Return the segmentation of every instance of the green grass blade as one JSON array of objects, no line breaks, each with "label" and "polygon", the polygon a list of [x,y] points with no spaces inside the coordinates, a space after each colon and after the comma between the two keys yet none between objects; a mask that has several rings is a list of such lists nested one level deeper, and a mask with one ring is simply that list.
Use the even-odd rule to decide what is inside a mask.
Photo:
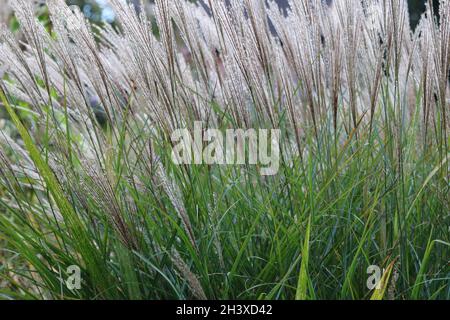
[{"label": "green grass blade", "polygon": [[307,293],[309,278],[308,269],[310,242],[311,217],[310,216],[308,221],[303,248],[302,253],[302,257],[300,271],[297,288],[296,295],[296,300],[307,300]]}]

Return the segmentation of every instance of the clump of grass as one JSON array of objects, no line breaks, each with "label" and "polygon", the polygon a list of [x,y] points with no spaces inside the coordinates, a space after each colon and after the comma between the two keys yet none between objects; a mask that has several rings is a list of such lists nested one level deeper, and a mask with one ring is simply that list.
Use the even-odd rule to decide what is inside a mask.
[{"label": "clump of grass", "polygon": [[[22,47],[6,28],[0,30],[0,66],[6,66],[6,77],[1,83],[0,98],[21,138],[16,140],[5,131],[0,131],[0,236],[12,258],[0,270],[9,287],[2,291],[4,297],[71,299],[225,298],[258,299],[383,299],[388,291],[390,299],[449,299],[450,216],[449,187],[449,137],[450,1],[441,0],[439,24],[430,5],[414,34],[409,27],[406,1],[344,0],[328,5],[321,1],[291,1],[289,12],[281,12],[272,1],[209,1],[202,6],[181,0],[156,0],[155,21],[119,0],[110,0],[117,17],[118,28],[90,25],[79,12],[74,12],[61,1],[47,0],[52,27],[50,32],[35,18],[29,1],[17,0],[13,5],[26,40]],[[261,177],[256,166],[176,166],[171,160],[171,133],[179,127],[193,128],[195,120],[215,128],[279,128],[282,132],[282,161],[279,173],[272,177]],[[366,286],[368,265],[387,269],[381,288],[372,293]],[[81,289],[71,290],[60,280],[68,277],[66,270],[73,265],[81,267]]]}]

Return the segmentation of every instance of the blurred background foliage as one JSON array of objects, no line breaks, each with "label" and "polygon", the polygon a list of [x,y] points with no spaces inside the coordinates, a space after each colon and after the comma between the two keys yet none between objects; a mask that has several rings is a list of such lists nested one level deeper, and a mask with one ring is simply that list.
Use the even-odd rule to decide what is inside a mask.
[{"label": "blurred background foliage", "polygon": [[[104,23],[114,23],[114,14],[107,4],[108,0],[65,0],[69,5],[78,6],[85,15],[88,18],[92,21],[99,24]],[[426,3],[431,1],[436,12],[438,12],[438,8],[439,0],[408,0],[410,12],[410,18],[411,24],[414,28],[419,21],[422,14],[425,11]],[[48,22],[48,18],[44,6],[42,6],[38,11],[39,18],[44,22]],[[155,0],[144,0],[145,6],[147,7],[143,9],[149,11]],[[10,26],[13,30],[17,30],[19,27],[15,19],[10,19]],[[288,0],[275,0],[282,8],[286,8],[288,5]],[[140,7],[140,0],[126,0],[132,3],[136,6],[137,10],[143,10]],[[6,9],[2,7],[7,0],[0,0],[0,11],[6,11]],[[331,2],[334,0],[327,0],[327,2]],[[205,0],[198,0],[201,1]]]},{"label": "blurred background foliage", "polygon": [[[107,10],[106,0],[68,0],[67,2],[71,5],[75,5],[79,6],[86,15],[91,19],[95,21],[107,21],[111,19],[111,13]],[[411,23],[413,26],[417,25],[421,15],[425,10],[425,6],[428,0],[408,0],[410,8],[410,15]],[[286,7],[288,0],[277,0],[281,7]],[[435,9],[438,7],[438,0],[433,0],[433,2]],[[139,2],[139,0],[130,0],[137,5]]]}]

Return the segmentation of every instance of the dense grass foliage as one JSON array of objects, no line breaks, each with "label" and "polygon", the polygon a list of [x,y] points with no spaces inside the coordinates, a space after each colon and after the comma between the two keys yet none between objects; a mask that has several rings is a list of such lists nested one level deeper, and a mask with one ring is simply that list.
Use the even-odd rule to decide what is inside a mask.
[{"label": "dense grass foliage", "polygon": [[[450,299],[449,105],[450,39],[450,0],[441,0],[439,24],[430,7],[414,33],[410,28],[406,1],[344,0],[326,6],[320,1],[291,1],[292,10],[282,14],[271,0],[267,8],[263,1],[208,1],[208,9],[182,0],[157,0],[154,20],[117,0],[110,0],[117,15],[118,28],[91,26],[79,12],[72,12],[62,1],[47,0],[52,28],[46,28],[35,18],[29,1],[19,0],[13,4],[26,41],[21,44],[5,27],[0,30],[0,65],[5,71],[0,92],[2,107],[9,117],[10,129],[0,131],[0,245],[0,272],[3,298],[74,299]],[[260,176],[259,166],[199,165],[174,165],[170,135],[176,128],[192,129],[196,120],[211,128],[274,128],[282,130],[280,171],[275,176]],[[367,289],[367,268],[373,264],[386,271],[377,290]],[[81,267],[81,288],[73,291],[64,284],[72,265]]]}]

